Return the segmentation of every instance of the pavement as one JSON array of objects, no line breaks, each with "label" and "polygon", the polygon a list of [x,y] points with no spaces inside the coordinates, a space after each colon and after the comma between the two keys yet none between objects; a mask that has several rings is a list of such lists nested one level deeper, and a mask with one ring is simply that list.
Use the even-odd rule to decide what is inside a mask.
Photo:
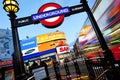
[{"label": "pavement", "polygon": [[[64,65],[59,65],[60,72],[61,78],[61,80],[90,80],[89,76],[87,75],[89,74],[85,63],[82,61],[78,61],[80,59],[77,60],[78,62],[79,68],[80,68],[81,74],[79,77],[76,75],[76,71],[72,61],[67,63],[67,64],[69,67],[70,75],[68,76],[66,76],[66,71],[64,67]],[[57,80],[55,74],[54,68],[52,67],[50,67],[48,68],[49,72],[50,80]]]}]

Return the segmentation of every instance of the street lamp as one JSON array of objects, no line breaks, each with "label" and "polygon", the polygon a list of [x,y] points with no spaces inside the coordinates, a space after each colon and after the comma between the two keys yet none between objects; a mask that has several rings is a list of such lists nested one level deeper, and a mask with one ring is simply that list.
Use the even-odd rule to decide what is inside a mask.
[{"label": "street lamp", "polygon": [[14,22],[16,17],[18,17],[14,14],[19,11],[19,6],[18,8],[19,3],[18,5],[17,1],[13,0],[4,0],[3,3],[4,7],[3,7],[5,11],[9,13],[8,16],[10,17],[11,25],[12,32],[13,42],[14,47],[13,60],[14,72],[15,76],[15,80],[22,80],[25,76],[24,61],[23,63],[22,55],[20,47],[19,38],[17,28],[18,27],[14,26]]},{"label": "street lamp", "polygon": [[9,12],[14,12],[15,13],[19,11],[19,7],[18,6],[19,4],[14,0],[4,0],[3,3],[4,7],[3,7],[5,11],[11,13]]}]

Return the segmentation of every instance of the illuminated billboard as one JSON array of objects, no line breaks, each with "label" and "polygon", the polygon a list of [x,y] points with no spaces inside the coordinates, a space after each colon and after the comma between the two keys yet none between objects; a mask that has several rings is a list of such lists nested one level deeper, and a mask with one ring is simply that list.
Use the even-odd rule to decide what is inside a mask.
[{"label": "illuminated billboard", "polygon": [[50,42],[52,41],[49,42],[38,44],[38,51],[40,52],[48,50],[55,48],[54,42]]},{"label": "illuminated billboard", "polygon": [[[119,24],[118,26],[117,24],[119,20],[120,22],[120,8],[119,10],[120,5],[120,1],[118,0],[111,0],[109,1],[101,1],[100,3],[93,14],[94,14],[94,15],[99,27],[101,30],[104,36],[105,40],[111,39],[113,36],[111,35],[113,35],[112,29],[116,30],[115,29],[119,30],[118,29]],[[86,44],[92,43],[93,45],[95,42],[99,42],[94,39],[96,39],[96,35],[92,27],[90,31],[89,29],[90,28],[85,26],[91,25],[88,23],[90,23],[89,19],[87,19],[80,33],[79,42],[80,42],[80,46],[82,46]],[[111,32],[112,34],[110,34]]]},{"label": "illuminated billboard", "polygon": [[[105,39],[107,44],[108,44],[109,49],[111,50],[113,54],[115,59],[118,60],[120,59],[120,55],[119,55],[120,53],[118,44],[119,46],[120,42],[120,40],[119,42],[120,36],[118,35],[120,32],[120,0],[108,0],[110,1],[106,0],[105,1],[103,0],[98,4],[100,5],[96,5],[97,7],[92,8],[95,9],[94,13],[93,13],[100,29],[103,34],[104,38]],[[103,56],[104,56],[100,46],[99,43],[98,38],[97,40],[96,35],[93,29],[91,29],[91,31],[86,34],[85,35],[84,31],[81,30],[80,34],[81,32],[81,34],[79,38],[80,45],[79,43],[79,45],[81,49],[81,51],[83,51],[85,55],[89,57],[90,58],[95,57],[97,57],[93,55],[97,54],[98,56],[98,53]],[[84,28],[84,26],[89,25],[88,23],[90,22],[89,19],[87,19],[84,25],[82,29]],[[91,51],[95,50],[94,51],[94,52]]]},{"label": "illuminated billboard", "polygon": [[37,53],[38,51],[37,45],[36,42],[36,38],[35,37],[30,39],[25,40],[21,40],[20,43],[23,56],[23,57],[26,56],[30,55],[34,53]]},{"label": "illuminated billboard", "polygon": [[66,41],[67,40],[55,40],[53,41],[46,42],[44,43],[38,44],[38,51],[40,52],[52,49],[56,48],[58,46],[63,46],[68,45]]},{"label": "illuminated billboard", "polygon": [[70,52],[70,50],[69,46],[58,46],[60,47],[56,47],[56,50],[58,54],[60,54]]},{"label": "illuminated billboard", "polygon": [[52,33],[44,34],[40,35],[36,37],[37,43],[38,44],[50,41],[60,39],[66,39],[65,36],[64,32],[50,32]]},{"label": "illuminated billboard", "polygon": [[[12,59],[12,55],[14,51],[13,45],[13,41],[11,35],[11,31],[8,29],[0,29],[0,67],[7,66],[7,65],[11,65],[13,60]],[[8,33],[9,33],[9,34],[8,35]]]},{"label": "illuminated billboard", "polygon": [[[103,30],[105,30],[111,27],[120,20],[120,0],[113,0],[113,1],[105,11],[100,17],[97,22],[98,22],[99,27],[100,25],[101,30],[105,29]],[[102,6],[103,6],[103,5],[102,4]],[[101,25],[101,23],[102,23],[102,24]]]},{"label": "illuminated billboard", "polygon": [[25,40],[21,40],[20,43],[23,56],[23,59],[26,60],[28,59],[37,57],[52,53],[56,52],[56,47],[59,46],[63,46],[68,45],[66,41],[64,32],[53,32],[51,33],[45,34],[38,36]]},{"label": "illuminated billboard", "polygon": [[[79,38],[79,42],[80,46],[83,46],[85,44],[95,36],[95,34],[93,30],[92,26],[88,25],[90,26],[86,25],[84,26],[83,26],[82,30],[81,30]],[[88,22],[88,21],[87,20],[87,22]]]},{"label": "illuminated billboard", "polygon": [[87,26],[87,25],[83,27],[80,33],[80,36],[84,36],[91,30],[92,26]]}]

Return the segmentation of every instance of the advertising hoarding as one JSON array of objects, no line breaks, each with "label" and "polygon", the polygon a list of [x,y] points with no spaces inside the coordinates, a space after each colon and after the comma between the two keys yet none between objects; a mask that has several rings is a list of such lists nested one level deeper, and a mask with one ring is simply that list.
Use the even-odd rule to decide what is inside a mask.
[{"label": "advertising hoarding", "polygon": [[54,49],[58,46],[62,46],[67,45],[67,44],[66,40],[61,40],[63,39],[59,40],[56,40],[43,43],[39,44],[38,45],[38,51],[40,52],[52,49]]},{"label": "advertising hoarding", "polygon": [[84,26],[83,27],[80,33],[80,36],[84,36],[91,30],[92,26],[86,26],[88,25]]},{"label": "advertising hoarding", "polygon": [[20,43],[23,56],[27,56],[38,52],[38,50],[36,42],[36,38],[34,36],[33,38],[26,40],[21,40]]},{"label": "advertising hoarding", "polygon": [[[120,8],[119,10],[120,5],[120,1],[118,0],[112,0],[108,1],[101,1],[101,2],[96,9],[94,13],[93,13],[95,17],[99,27],[103,33],[106,40],[106,37],[110,37],[107,35],[113,32],[112,31],[111,28],[116,26],[114,26],[120,19]],[[96,36],[94,31],[91,27],[91,31],[90,31],[86,33],[85,34],[86,30],[84,33],[84,29],[86,25],[91,25],[87,23],[91,22],[89,20],[89,18],[84,25],[80,33],[81,33],[79,38],[80,46],[82,46],[89,43],[93,43],[93,41],[97,41],[95,39]]]},{"label": "advertising hoarding", "polygon": [[[101,30],[110,28],[111,27],[117,22],[120,20],[120,8],[119,10],[120,6],[120,1],[118,0],[114,0],[109,6],[106,10],[102,15],[101,17],[100,15],[100,17],[97,22],[98,22],[99,27],[100,25]],[[102,24],[101,25],[101,23],[102,23]]]},{"label": "advertising hoarding", "polygon": [[51,33],[40,35],[36,37],[37,44],[38,44],[50,41],[60,39],[66,39],[64,32],[51,32]]},{"label": "advertising hoarding", "polygon": [[5,30],[7,29],[0,29],[0,67],[10,65],[12,64],[12,55],[14,51],[13,47],[13,43],[11,35],[11,31],[9,29]]},{"label": "advertising hoarding", "polygon": [[[86,25],[84,26],[83,26],[82,30],[81,30],[79,38],[79,42],[80,46],[83,46],[84,45],[95,36],[95,34],[93,30],[92,26],[88,25],[90,26]],[[89,21],[89,20],[88,19],[88,21]]]},{"label": "advertising hoarding", "polygon": [[50,32],[52,33],[45,34],[38,36],[25,40],[21,40],[20,43],[23,56],[23,59],[26,60],[28,59],[37,57],[50,54],[53,53],[57,52],[56,51],[56,47],[59,46],[63,46],[68,45],[66,41],[64,32]]},{"label": "advertising hoarding", "polygon": [[69,46],[58,46],[60,47],[56,47],[56,50],[58,54],[60,54],[70,52],[70,50]]},{"label": "advertising hoarding", "polygon": [[40,44],[38,46],[38,51],[40,52],[48,50],[55,48],[54,42],[48,42]]},{"label": "advertising hoarding", "polygon": [[26,56],[23,56],[23,59],[26,60],[33,58],[42,56],[48,54],[56,52],[56,50],[55,49],[52,49],[48,50],[41,52],[34,53]]},{"label": "advertising hoarding", "polygon": [[[33,37],[33,38],[25,40],[21,40],[20,43],[23,56],[24,61],[25,60],[37,57],[47,54],[56,52],[55,48],[52,44],[52,46],[50,45],[51,43],[54,44],[52,42],[44,43],[46,44],[41,44],[37,45],[36,41],[36,37]],[[47,46],[46,47],[46,45],[47,45]]]}]

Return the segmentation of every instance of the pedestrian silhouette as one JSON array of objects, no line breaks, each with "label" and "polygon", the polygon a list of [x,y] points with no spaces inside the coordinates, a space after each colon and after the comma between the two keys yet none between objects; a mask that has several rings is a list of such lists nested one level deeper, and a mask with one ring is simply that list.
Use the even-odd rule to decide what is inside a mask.
[{"label": "pedestrian silhouette", "polygon": [[37,61],[33,61],[33,65],[32,63],[31,68],[37,67],[39,65],[35,62]]}]

